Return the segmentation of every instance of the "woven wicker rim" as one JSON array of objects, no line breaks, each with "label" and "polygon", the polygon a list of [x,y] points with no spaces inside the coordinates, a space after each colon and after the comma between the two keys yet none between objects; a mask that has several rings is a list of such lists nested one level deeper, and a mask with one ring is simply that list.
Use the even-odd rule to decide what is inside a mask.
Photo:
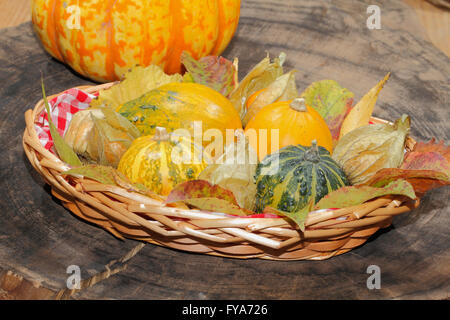
[{"label": "woven wicker rim", "polygon": [[[34,124],[39,115],[45,108],[42,100],[31,110],[25,112],[26,127],[23,137],[23,148],[31,164],[51,187],[53,195],[76,216],[104,228],[120,239],[128,238],[185,251],[218,256],[237,258],[257,258],[275,260],[323,260],[346,252],[361,245],[378,230],[390,225],[393,217],[419,206],[419,200],[412,201],[401,196],[380,197],[357,206],[332,210],[323,210],[310,214],[305,223],[306,229],[303,233],[293,224],[282,218],[259,218],[231,217],[218,213],[208,213],[197,210],[167,206],[161,201],[117,186],[105,185],[89,179],[61,176],[60,173],[69,169],[68,165],[42,146],[38,138]],[[90,93],[94,93],[110,87],[113,83],[94,86],[84,86],[76,87]],[[411,149],[416,142],[408,137],[406,148]],[[372,117],[372,122],[385,123],[388,121]]]}]

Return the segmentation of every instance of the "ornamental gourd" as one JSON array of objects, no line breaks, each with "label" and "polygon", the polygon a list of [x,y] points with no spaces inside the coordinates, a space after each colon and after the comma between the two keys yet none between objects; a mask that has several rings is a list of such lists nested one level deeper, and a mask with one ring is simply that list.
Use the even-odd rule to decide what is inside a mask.
[{"label": "ornamental gourd", "polygon": [[263,107],[255,116],[251,118],[245,128],[245,132],[249,139],[251,145],[257,152],[260,160],[269,154],[289,145],[299,145],[310,146],[312,140],[316,140],[318,144],[326,149],[331,153],[333,144],[331,133],[325,121],[315,109],[306,105],[303,98],[297,98],[293,100],[277,102]]},{"label": "ornamental gourd", "polygon": [[[202,135],[198,138],[202,139],[203,134],[207,135],[207,131],[211,129],[210,133],[220,133],[225,140],[227,129],[242,129],[241,121],[238,113],[231,102],[220,93],[204,85],[193,83],[170,83],[150,91],[146,94],[120,106],[115,110],[133,123],[143,135],[153,134],[156,126],[162,126],[166,128],[168,132],[172,132],[178,129],[187,129],[191,137],[195,137],[196,131]],[[205,147],[212,142],[204,140],[203,145]]]},{"label": "ornamental gourd", "polygon": [[325,148],[317,146],[317,142],[313,140],[311,148],[299,145],[284,147],[277,152],[267,156],[263,161],[258,164],[255,175],[257,190],[255,205],[256,211],[262,212],[266,206],[287,212],[295,212],[303,208],[310,203],[311,199],[315,203],[330,192],[338,189],[343,186],[348,185],[349,183],[343,171],[331,157],[329,153]]},{"label": "ornamental gourd", "polygon": [[153,191],[161,195],[168,195],[175,185],[190,180],[196,179],[200,173],[207,165],[202,153],[202,148],[192,143],[191,139],[182,136],[178,137],[171,136],[164,127],[157,127],[156,132],[154,136],[143,136],[135,139],[130,147],[121,158],[118,167],[118,171],[122,173],[134,183],[139,183],[144,185]]},{"label": "ornamental gourd", "polygon": [[197,59],[209,55],[220,55],[226,47],[233,36],[238,24],[240,9],[240,0],[168,0],[164,1],[150,0],[143,1],[121,0],[68,0],[64,1],[50,0],[32,0],[32,22],[35,30],[45,49],[55,58],[69,65],[77,72],[96,81],[104,82],[117,80],[130,68],[138,64],[144,66],[155,64],[161,66],[168,73],[176,73],[181,71],[180,56],[184,49]]}]

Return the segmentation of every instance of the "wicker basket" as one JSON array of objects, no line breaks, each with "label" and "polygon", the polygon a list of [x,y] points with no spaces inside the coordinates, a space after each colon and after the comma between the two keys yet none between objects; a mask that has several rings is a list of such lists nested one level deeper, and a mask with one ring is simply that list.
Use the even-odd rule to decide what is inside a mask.
[{"label": "wicker basket", "polygon": [[[70,177],[70,181],[59,174],[69,167],[56,156],[44,148],[38,139],[34,124],[39,115],[45,108],[42,100],[36,104],[34,110],[29,110],[25,113],[26,127],[23,138],[23,146],[29,161],[51,187],[53,195],[62,201],[62,204],[77,216],[107,230],[117,237],[134,239],[185,251],[218,256],[238,258],[258,258],[276,260],[323,260],[346,252],[361,245],[379,229],[390,226],[393,216],[406,212],[419,205],[419,201],[412,201],[400,196],[381,197],[357,206],[333,210],[323,210],[310,214],[305,224],[306,230],[302,232],[287,220],[280,218],[262,218],[228,217],[218,213],[207,213],[195,210],[167,206],[161,201],[115,186],[105,185],[89,179],[76,178]],[[77,87],[91,93],[110,87],[112,83],[95,86],[87,86]],[[408,138],[407,149],[415,144],[414,139]],[[387,122],[381,119],[373,118],[373,122]]]}]

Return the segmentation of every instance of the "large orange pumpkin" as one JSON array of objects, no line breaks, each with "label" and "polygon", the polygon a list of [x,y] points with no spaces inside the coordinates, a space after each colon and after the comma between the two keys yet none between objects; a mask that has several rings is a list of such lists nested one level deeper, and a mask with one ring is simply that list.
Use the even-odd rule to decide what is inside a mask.
[{"label": "large orange pumpkin", "polygon": [[181,71],[180,56],[183,50],[188,51],[196,59],[208,55],[220,55],[233,36],[239,20],[240,0],[72,0],[32,0],[32,20],[34,28],[44,47],[53,57],[68,64],[79,73],[94,80],[102,82],[118,80],[126,70],[138,64],[144,66],[151,64],[161,65],[167,73],[176,73]]}]

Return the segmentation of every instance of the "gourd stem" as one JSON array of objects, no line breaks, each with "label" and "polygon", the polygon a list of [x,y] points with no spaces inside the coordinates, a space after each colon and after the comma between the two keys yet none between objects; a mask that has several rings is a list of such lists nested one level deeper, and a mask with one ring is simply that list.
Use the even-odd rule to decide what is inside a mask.
[{"label": "gourd stem", "polygon": [[154,135],[152,139],[155,141],[166,141],[170,139],[170,136],[166,129],[167,128],[161,127],[156,127],[155,130],[156,130]]},{"label": "gourd stem", "polygon": [[311,143],[311,147],[305,152],[305,160],[316,163],[319,162],[320,162],[320,156],[318,147],[317,142],[317,140],[313,140]]},{"label": "gourd stem", "polygon": [[307,110],[305,102],[306,101],[302,98],[296,98],[290,103],[290,107],[294,110],[300,112],[306,112]]}]

